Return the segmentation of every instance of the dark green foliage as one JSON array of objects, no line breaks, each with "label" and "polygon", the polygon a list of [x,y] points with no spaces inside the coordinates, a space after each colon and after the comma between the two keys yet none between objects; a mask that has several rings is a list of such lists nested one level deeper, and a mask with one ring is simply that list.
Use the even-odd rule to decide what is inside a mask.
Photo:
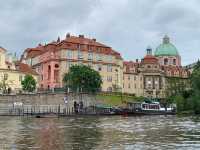
[{"label": "dark green foliage", "polygon": [[87,66],[81,65],[75,65],[70,68],[68,73],[65,74],[63,80],[65,84],[65,86],[70,88],[73,92],[89,92],[94,93],[100,90],[101,88],[102,80],[100,74],[96,71]]},{"label": "dark green foliage", "polygon": [[191,80],[193,92],[191,99],[192,99],[193,105],[195,113],[200,114],[200,63],[199,60],[194,68],[191,78]]},{"label": "dark green foliage", "polygon": [[177,105],[177,109],[179,112],[184,111],[192,110],[193,111],[197,114],[200,114],[200,62],[197,62],[196,66],[195,66],[190,79],[190,83],[191,85],[190,90],[185,90],[181,92],[175,93],[173,94],[178,94],[178,96],[174,95],[171,96],[173,96],[175,100]]},{"label": "dark green foliage", "polygon": [[188,79],[179,78],[175,77],[171,77],[167,79],[167,86],[168,84],[166,91],[167,98],[168,97],[173,97],[178,95],[182,95],[183,93],[189,89],[190,89],[190,80]]},{"label": "dark green foliage", "polygon": [[25,75],[24,79],[21,83],[22,87],[23,90],[29,92],[33,92],[36,88],[36,80],[30,75]]},{"label": "dark green foliage", "polygon": [[174,98],[174,99],[176,103],[177,107],[177,111],[180,112],[185,110],[184,105],[184,100],[183,96],[179,95]]}]

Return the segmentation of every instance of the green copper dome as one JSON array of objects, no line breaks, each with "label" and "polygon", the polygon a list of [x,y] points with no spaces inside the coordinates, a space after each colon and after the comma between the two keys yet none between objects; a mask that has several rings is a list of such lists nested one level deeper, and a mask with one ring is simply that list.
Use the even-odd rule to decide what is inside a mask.
[{"label": "green copper dome", "polygon": [[155,56],[177,56],[179,55],[178,51],[174,45],[170,43],[169,37],[167,36],[166,35],[163,39],[163,43],[159,45],[156,49],[155,54]]}]

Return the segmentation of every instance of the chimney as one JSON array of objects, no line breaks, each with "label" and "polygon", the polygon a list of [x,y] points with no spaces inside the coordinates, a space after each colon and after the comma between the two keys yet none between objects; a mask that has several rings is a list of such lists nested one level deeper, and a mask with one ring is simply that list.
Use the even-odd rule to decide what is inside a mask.
[{"label": "chimney", "polygon": [[91,39],[95,42],[96,42],[96,39],[95,38]]},{"label": "chimney", "polygon": [[79,35],[79,38],[84,38],[84,35]]},{"label": "chimney", "polygon": [[70,38],[70,33],[67,33],[66,36],[66,38]]}]

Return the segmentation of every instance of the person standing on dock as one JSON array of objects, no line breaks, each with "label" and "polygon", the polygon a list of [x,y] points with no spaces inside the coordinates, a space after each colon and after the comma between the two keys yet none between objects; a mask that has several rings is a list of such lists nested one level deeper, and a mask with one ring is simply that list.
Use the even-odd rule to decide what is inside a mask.
[{"label": "person standing on dock", "polygon": [[78,105],[76,101],[74,101],[74,111],[76,115],[78,112]]}]

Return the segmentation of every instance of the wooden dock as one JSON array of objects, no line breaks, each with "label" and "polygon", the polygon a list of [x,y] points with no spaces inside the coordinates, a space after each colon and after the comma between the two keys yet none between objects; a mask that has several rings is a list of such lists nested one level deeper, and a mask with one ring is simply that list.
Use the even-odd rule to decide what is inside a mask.
[{"label": "wooden dock", "polygon": [[11,104],[6,104],[2,105],[1,103],[0,108],[0,116],[45,116],[49,115],[60,116],[64,116],[73,115],[74,113],[74,109],[69,107],[67,107],[63,105],[29,105],[17,106],[17,107]]},{"label": "wooden dock", "polygon": [[67,107],[64,105],[29,105],[15,106],[11,104],[3,104],[5,105],[0,104],[0,116],[31,116],[40,118],[51,117],[63,117],[67,116],[84,115],[114,115],[112,112],[111,114],[109,109],[103,110],[96,109],[94,106],[87,107],[82,109],[83,110],[78,110],[78,112],[75,112],[73,107]]}]

